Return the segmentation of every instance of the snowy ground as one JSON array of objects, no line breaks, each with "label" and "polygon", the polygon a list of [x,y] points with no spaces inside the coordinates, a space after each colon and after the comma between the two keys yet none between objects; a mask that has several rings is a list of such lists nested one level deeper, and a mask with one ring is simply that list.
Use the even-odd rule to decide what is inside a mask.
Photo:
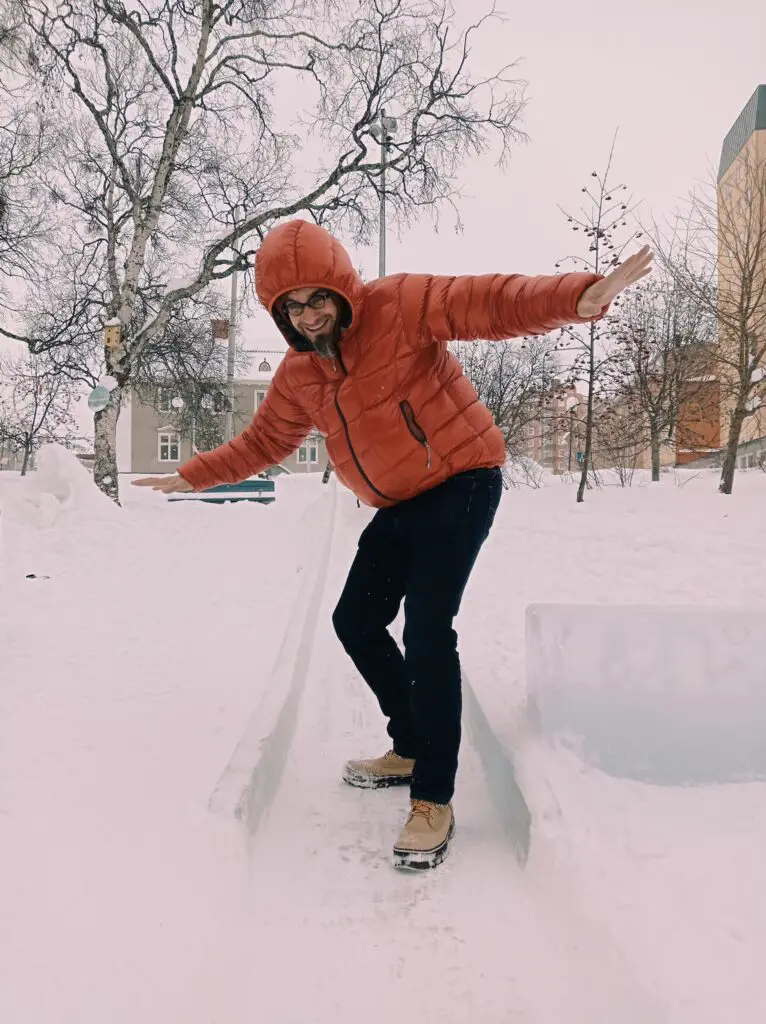
[{"label": "snowy ground", "polygon": [[[84,470],[53,458],[27,481],[0,473],[0,1019],[5,1024],[306,1024],[388,1024],[392,1021],[570,1024],[762,1024],[766,1005],[761,979],[766,926],[762,860],[766,842],[766,784],[758,782],[691,788],[654,786],[603,774],[567,749],[545,745],[524,728],[524,611],[533,602],[688,604],[766,609],[765,475],[742,475],[731,500],[717,495],[713,475],[594,493],[578,508],[564,484],[508,492],[467,594],[459,626],[465,671],[493,733],[467,725],[456,804],[458,832],[449,861],[428,877],[401,876],[389,868],[389,851],[406,808],[406,792],[356,792],[337,781],[344,758],[385,749],[385,737],[373,704],[331,635],[329,615],[368,511],[314,478],[279,479],[273,507],[175,504],[123,485],[125,509],[114,508],[95,494]],[[533,822],[529,861],[521,868],[498,814],[503,779],[485,773],[488,741],[513,753]]]}]

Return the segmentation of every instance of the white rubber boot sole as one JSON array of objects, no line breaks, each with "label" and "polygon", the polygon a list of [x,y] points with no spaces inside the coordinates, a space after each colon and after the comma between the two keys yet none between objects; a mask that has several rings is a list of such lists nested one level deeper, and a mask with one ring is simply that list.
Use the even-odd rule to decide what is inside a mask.
[{"label": "white rubber boot sole", "polygon": [[392,864],[396,868],[402,870],[420,871],[432,869],[440,865],[448,855],[450,845],[455,829],[454,816],[448,833],[445,839],[439,846],[427,851],[412,851],[394,847]]},{"label": "white rubber boot sole", "polygon": [[368,789],[376,789],[387,788],[395,786],[410,785],[412,781],[412,775],[401,775],[379,776],[366,774],[355,769],[349,765],[345,765],[342,776],[345,782],[357,788]]}]

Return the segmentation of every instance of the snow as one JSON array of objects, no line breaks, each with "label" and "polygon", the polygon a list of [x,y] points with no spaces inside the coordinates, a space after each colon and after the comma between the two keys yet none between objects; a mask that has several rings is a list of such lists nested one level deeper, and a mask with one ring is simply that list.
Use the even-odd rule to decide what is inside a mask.
[{"label": "snow", "polygon": [[118,385],[117,380],[111,375],[106,374],[100,377],[98,381],[98,386],[104,388],[110,392],[114,390]]},{"label": "snow", "polygon": [[[275,505],[175,503],[121,481],[123,509],[107,501],[68,452],[41,452],[40,469],[25,479],[0,473],[0,651],[0,877],[3,881],[0,938],[0,1019],[11,1024],[134,1024],[249,1024],[253,1021],[383,1024],[401,1018],[445,1023],[618,1024],[760,1024],[766,1011],[761,962],[766,933],[762,856],[766,835],[766,783],[658,785],[599,769],[587,750],[536,733],[526,718],[525,615],[534,606],[644,605],[648,629],[657,608],[739,609],[755,616],[766,604],[762,519],[766,474],[739,474],[732,498],[717,495],[715,473],[680,473],[655,486],[604,487],[576,506],[572,487],[546,478],[542,488],[507,491],[493,532],[466,593],[459,629],[466,678],[465,735],[456,803],[458,830],[451,856],[436,873],[413,877],[393,872],[388,857],[406,808],[406,792],[358,792],[337,781],[343,759],[386,749],[379,712],[332,636],[330,613],[369,511],[317,474],[278,478]],[[593,684],[593,698],[617,704],[624,693]],[[639,691],[661,703],[670,691],[660,684]],[[691,687],[678,712],[694,707]],[[707,680],[696,692],[716,695]]]},{"label": "snow", "polygon": [[104,327],[117,327],[121,326],[121,321],[119,317],[116,317],[109,320],[104,323]]}]

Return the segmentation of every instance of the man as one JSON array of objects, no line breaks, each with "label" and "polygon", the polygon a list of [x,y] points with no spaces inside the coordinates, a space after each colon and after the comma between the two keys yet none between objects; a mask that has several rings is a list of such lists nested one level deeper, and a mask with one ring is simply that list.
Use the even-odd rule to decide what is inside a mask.
[{"label": "man", "polygon": [[[432,868],[444,859],[454,827],[452,802],[461,734],[461,680],[454,621],[473,565],[492,525],[502,492],[501,468],[505,460],[505,439],[447,346],[451,340],[498,340],[540,333],[601,317],[616,294],[650,272],[651,254],[646,247],[605,278],[585,272],[543,277],[504,276],[446,277],[403,273],[363,284],[342,245],[321,227],[297,219],[275,228],[266,237],[256,257],[256,292],[290,346],[254,419],[239,437],[182,465],[177,475],[135,481],[167,493],[241,481],[281,461],[301,445],[312,426],[322,431],[337,478],[362,501],[378,510],[364,532],[332,620],[340,641],[376,697],[387,720],[392,749],[383,757],[347,762],[342,776],[351,785],[368,788],[410,784],[411,810],[394,850],[394,863],[401,867]],[[404,600],[404,654],[387,631]]]}]

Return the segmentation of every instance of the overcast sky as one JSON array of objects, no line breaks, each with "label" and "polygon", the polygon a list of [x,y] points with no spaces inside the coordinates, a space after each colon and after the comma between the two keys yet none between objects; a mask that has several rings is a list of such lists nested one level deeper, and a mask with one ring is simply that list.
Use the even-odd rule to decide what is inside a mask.
[{"label": "overcast sky", "polygon": [[[460,207],[465,231],[457,236],[446,221],[438,236],[428,220],[398,237],[393,225],[389,235],[388,270],[446,273],[552,272],[555,261],[572,250],[573,237],[557,206],[576,206],[591,170],[603,167],[614,131],[619,129],[615,170],[648,212],[661,217],[717,164],[722,140],[758,84],[766,82],[766,4],[757,0],[644,0],[639,4],[587,0],[526,3],[501,2],[507,20],[477,37],[473,58],[485,73],[509,61],[518,61],[518,77],[527,80],[528,105],[521,125],[529,136],[528,144],[518,146],[504,175],[489,158],[463,166],[462,176],[466,198]],[[245,345],[275,344],[276,332],[268,317],[259,315],[243,324]],[[455,0],[459,19],[474,18],[490,0]],[[377,250],[373,248],[352,254],[370,278],[377,274]]]},{"label": "overcast sky", "polygon": [[[757,0],[647,0],[633,4],[592,0],[500,3],[507,20],[484,33],[474,50],[474,60],[488,70],[518,59],[518,77],[527,80],[528,105],[521,124],[530,141],[516,148],[504,175],[488,159],[463,166],[463,181],[467,197],[460,207],[465,231],[457,236],[446,223],[437,236],[428,220],[398,237],[394,227],[389,233],[388,270],[451,273],[515,272],[551,273],[556,259],[572,250],[573,237],[557,206],[576,206],[591,171],[602,167],[617,128],[616,177],[627,184],[645,212],[661,217],[674,209],[680,198],[717,166],[722,140],[758,84],[766,83],[766,4]],[[256,317],[246,325],[245,340],[249,345],[275,335],[267,318]],[[377,250],[372,248],[354,254],[369,278],[377,275]],[[455,0],[459,18],[475,17],[484,0]]]}]

